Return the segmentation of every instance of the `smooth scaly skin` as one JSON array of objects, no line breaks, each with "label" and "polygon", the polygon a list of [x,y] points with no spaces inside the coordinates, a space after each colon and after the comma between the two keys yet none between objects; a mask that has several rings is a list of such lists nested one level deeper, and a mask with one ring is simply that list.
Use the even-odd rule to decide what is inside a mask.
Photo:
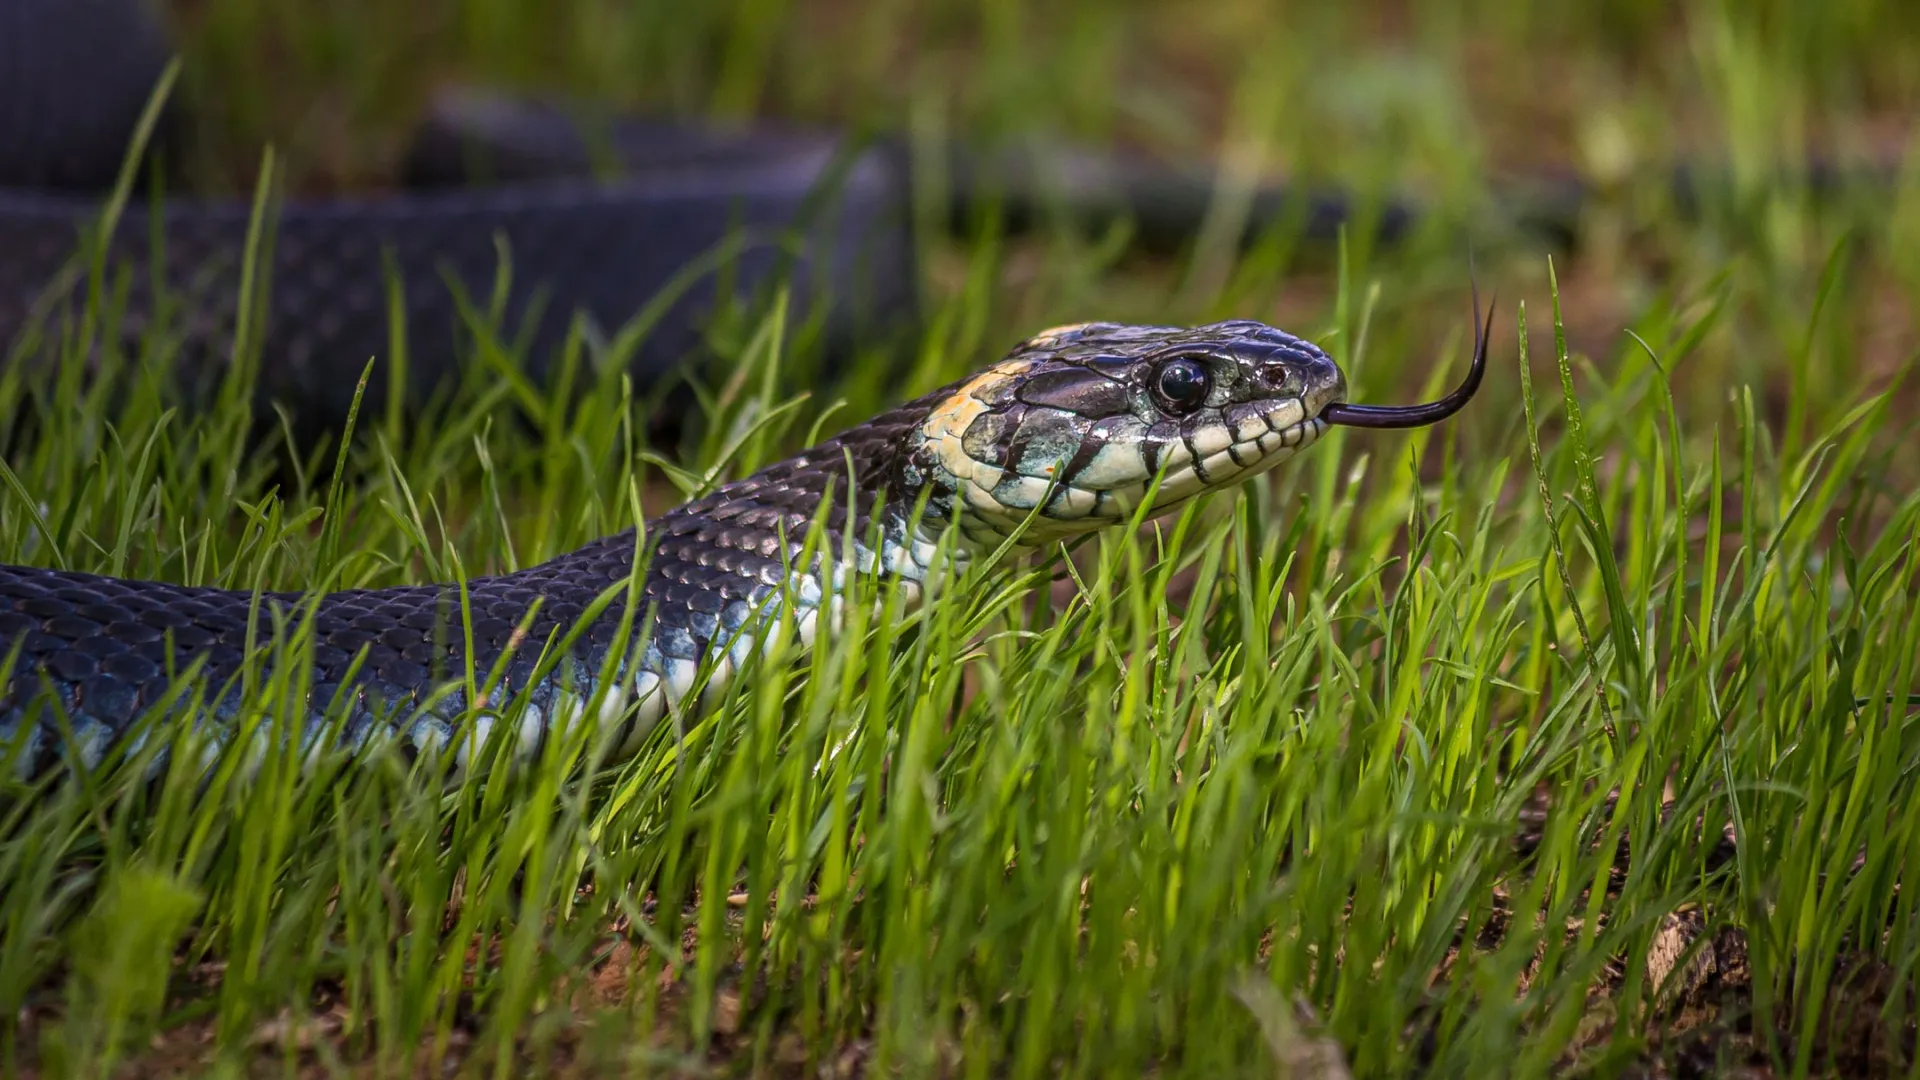
[{"label": "smooth scaly skin", "polygon": [[[831,486],[824,550],[841,553],[851,533],[856,569],[898,574],[914,596],[929,575],[951,570],[935,543],[951,523],[958,542],[947,550],[960,561],[997,547],[1028,518],[1019,546],[1047,544],[1127,519],[1164,468],[1152,515],[1170,511],[1200,493],[1239,482],[1309,446],[1328,426],[1320,413],[1344,395],[1344,377],[1318,347],[1257,322],[1235,321],[1191,329],[1093,324],[1050,330],[1018,346],[1005,360],[659,517],[644,529],[650,550],[641,597],[654,629],[624,665],[599,720],[622,725],[627,748],[694,685],[704,657],[714,658],[706,690],[717,690],[764,639],[755,633],[785,603],[804,644],[812,641],[822,609],[833,619],[847,567],[835,559],[798,566],[810,525]],[[515,731],[521,753],[532,752],[555,721],[574,717],[620,630],[627,580],[639,554],[631,529],[527,570],[467,583],[474,655],[468,658],[458,590],[442,584],[339,592],[319,598],[267,593],[255,614],[252,594],[0,565],[0,657],[21,650],[0,709],[0,741],[12,749],[17,775],[33,775],[73,757],[93,765],[171,685],[168,673],[201,662],[216,721],[232,721],[251,614],[256,642],[313,610],[311,719],[344,699],[348,742],[397,733],[404,749],[452,745],[460,761],[493,730],[457,731],[469,658],[479,683],[509,653],[496,705],[525,690],[530,702]],[[1207,371],[1206,398],[1188,412],[1155,394],[1164,366],[1175,361]],[[613,588],[614,598],[543,678],[535,670],[543,646],[576,627],[596,598]],[[915,526],[912,511],[924,494],[925,514]]]}]

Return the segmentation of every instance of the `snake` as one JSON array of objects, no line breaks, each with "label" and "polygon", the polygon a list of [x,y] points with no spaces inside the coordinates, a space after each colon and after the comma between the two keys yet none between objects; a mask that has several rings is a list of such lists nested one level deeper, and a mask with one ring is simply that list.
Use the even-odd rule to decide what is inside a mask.
[{"label": "snake", "polygon": [[[187,672],[209,689],[190,715],[217,750],[240,718],[247,655],[266,627],[305,621],[303,694],[274,715],[292,715],[354,749],[378,743],[464,767],[496,737],[515,761],[538,753],[548,738],[584,718],[624,755],[672,708],[714,695],[769,646],[773,626],[790,628],[803,649],[843,618],[852,577],[868,573],[915,602],[943,579],[997,553],[1054,551],[1076,537],[1173,512],[1202,495],[1241,484],[1314,445],[1331,427],[1404,428],[1438,423],[1464,408],[1482,383],[1493,309],[1479,322],[1477,294],[1474,349],[1466,378],[1444,398],[1408,407],[1348,403],[1344,371],[1321,346],[1256,320],[1233,320],[1186,327],[1093,322],[1047,329],[1019,343],[996,362],[635,526],[522,570],[465,581],[310,593],[227,590],[29,566],[0,565],[0,659],[8,675],[0,702],[0,743],[17,777],[94,766],[158,728],[135,721],[165,707]],[[468,702],[469,672],[497,673],[487,700]],[[511,724],[494,705],[509,698],[522,704]]]}]

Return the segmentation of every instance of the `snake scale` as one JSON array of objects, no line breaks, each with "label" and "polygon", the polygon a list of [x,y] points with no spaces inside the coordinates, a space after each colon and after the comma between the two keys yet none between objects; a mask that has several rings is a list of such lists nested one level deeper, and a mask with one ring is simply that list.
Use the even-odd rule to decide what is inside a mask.
[{"label": "snake scale", "polygon": [[[222,590],[20,566],[0,566],[0,660],[11,664],[0,707],[0,747],[18,777],[98,763],[166,699],[183,671],[205,679],[196,725],[228,731],[242,702],[242,662],[272,626],[310,620],[310,660],[303,719],[326,715],[352,746],[384,735],[409,754],[452,747],[457,766],[496,733],[492,712],[466,707],[466,672],[501,673],[493,692],[524,701],[509,734],[523,755],[597,699],[596,722],[622,725],[614,741],[628,748],[699,682],[712,692],[751,659],[774,615],[787,613],[803,648],[838,615],[849,571],[892,575],[912,599],[932,578],[1008,543],[1030,551],[1130,519],[1138,509],[1159,517],[1203,493],[1239,483],[1311,446],[1330,426],[1405,427],[1434,423],[1458,411],[1475,394],[1484,371],[1490,308],[1464,382],[1440,401],[1400,408],[1348,404],[1342,369],[1315,344],[1258,322],[1239,320],[1187,328],[1092,322],[1040,332],[982,371],[911,401],[631,529],[519,572],[470,580],[465,589],[443,584],[332,592],[321,596]],[[621,634],[630,596],[638,595],[644,633]],[[817,514],[827,543],[804,545]],[[600,673],[612,673],[611,693],[593,694]],[[621,587],[645,563],[637,594]],[[632,646],[608,664],[614,641]]]}]

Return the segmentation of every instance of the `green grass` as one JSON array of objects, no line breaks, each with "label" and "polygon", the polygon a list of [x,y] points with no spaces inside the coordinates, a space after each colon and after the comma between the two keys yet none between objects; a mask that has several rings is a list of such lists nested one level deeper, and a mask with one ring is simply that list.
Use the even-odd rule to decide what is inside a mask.
[{"label": "green grass", "polygon": [[[1488,164],[1527,156],[1533,123],[1601,163],[1688,147],[1736,162],[1737,183],[1692,220],[1633,184],[1595,210],[1571,261],[1503,241],[1478,248],[1480,281],[1505,297],[1488,385],[1458,421],[1410,435],[1340,431],[1268,479],[1058,561],[1006,566],[950,587],[912,618],[878,617],[738,681],[715,709],[664,725],[637,759],[594,774],[565,756],[447,793],[388,762],[137,783],[134,766],[0,797],[0,1070],[8,1074],[293,1073],[615,1073],[1270,1076],[1330,1037],[1354,1076],[1529,1076],[1768,1063],[1777,1075],[1912,1074],[1920,916],[1906,868],[1920,864],[1920,493],[1911,374],[1920,281],[1920,184],[1817,204],[1762,166],[1812,138],[1843,144],[1920,79],[1898,5],[1773,3],[1750,20],[1717,5],[1614,5],[1602,15],[1529,16],[1503,5],[1418,11],[1419,46],[1333,48],[1376,40],[1366,20],[1228,6],[1190,26],[1158,7],[938,5],[929,14],[759,2],[714,7],[704,21],[592,4],[544,22],[509,4],[474,4],[425,66],[713,110],[856,116],[895,78],[911,89],[898,121],[992,131],[1025,121],[1177,145],[1224,129],[1286,160],[1375,189],[1420,178],[1461,218],[1486,199]],[[671,504],[690,475],[739,475],[1061,321],[1265,317],[1326,343],[1367,402],[1410,401],[1447,384],[1466,362],[1465,261],[1458,234],[1438,225],[1389,251],[1354,240],[1328,259],[1279,233],[1244,254],[1202,242],[1174,265],[1140,265],[1103,234],[932,241],[929,327],[897,378],[876,367],[820,388],[809,343],[785,340],[767,311],[736,312],[684,443],[644,447],[652,402],[622,385],[618,358],[575,348],[571,394],[521,386],[478,357],[458,391],[421,415],[361,416],[344,448],[248,436],[249,353],[206,411],[186,409],[163,337],[120,355],[108,276],[83,322],[54,329],[40,347],[68,364],[0,376],[0,560],[242,588],[383,585],[526,567]],[[404,5],[309,6],[202,3],[198,78],[264,88],[227,96],[244,158],[206,148],[207,173],[246,176],[280,98],[244,43],[288,34],[287,82],[328,81],[357,130],[397,107],[376,76]],[[1647,965],[1684,918],[1744,943],[1747,973],[1715,1014],[1668,1006]],[[378,166],[298,144],[281,156],[296,178],[377,175]],[[844,71],[804,63],[806,43],[844,17],[863,27]],[[1185,100],[1177,60],[1214,58]],[[963,72],[973,93],[948,115],[941,97]],[[1513,57],[1511,72],[1469,62],[1482,49]]]}]

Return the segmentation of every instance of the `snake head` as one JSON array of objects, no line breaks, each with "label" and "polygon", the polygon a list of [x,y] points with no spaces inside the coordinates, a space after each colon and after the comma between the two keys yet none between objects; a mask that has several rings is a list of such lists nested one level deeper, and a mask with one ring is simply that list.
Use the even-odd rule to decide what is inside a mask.
[{"label": "snake head", "polygon": [[1329,355],[1307,341],[1258,322],[1232,321],[1190,328],[1093,323],[1047,331],[1024,342],[1004,361],[942,393],[913,436],[906,472],[910,486],[931,485],[931,508],[943,517],[958,513],[963,530],[981,540],[1005,534],[1034,516],[1029,534],[1042,541],[1124,520],[1151,494],[1151,515],[1167,512],[1207,490],[1228,486],[1276,464],[1314,442],[1327,427],[1320,413],[1345,396],[1345,377]]},{"label": "snake head", "polygon": [[1233,485],[1278,464],[1314,443],[1332,424],[1403,427],[1435,422],[1462,407],[1477,387],[1485,358],[1485,332],[1480,333],[1469,381],[1443,401],[1400,409],[1348,405],[1343,371],[1324,350],[1307,341],[1257,321],[1235,320],[1188,328],[1092,323],[1050,329],[1023,342],[1002,362],[935,395],[910,438],[903,473],[910,491],[928,493],[931,517],[957,520],[965,537],[985,544],[1025,527],[1024,536],[1039,544],[1125,520],[1151,497],[1150,517],[1172,511],[1200,494]]}]

